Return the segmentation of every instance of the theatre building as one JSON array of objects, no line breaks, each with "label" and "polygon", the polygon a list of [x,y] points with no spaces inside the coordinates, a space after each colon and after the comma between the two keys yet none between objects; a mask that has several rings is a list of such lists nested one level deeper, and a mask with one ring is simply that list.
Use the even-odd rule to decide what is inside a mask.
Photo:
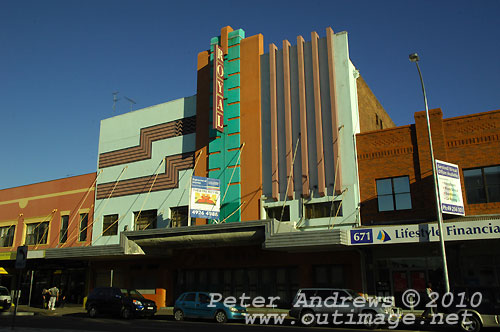
[{"label": "theatre building", "polygon": [[[218,35],[209,40],[198,56],[196,94],[101,121],[97,177],[91,247],[77,253],[91,260],[89,286],[112,285],[138,288],[160,306],[171,305],[180,293],[187,290],[202,290],[238,295],[244,292],[248,295],[280,296],[285,306],[299,287],[329,286],[363,289],[362,257],[358,249],[348,247],[344,231],[361,225],[359,190],[355,135],[361,132],[395,126],[350,61],[346,32],[334,33],[329,27],[321,38],[315,31],[306,40],[300,36],[295,41],[264,47],[263,35],[246,36],[243,30],[224,27]],[[188,213],[192,175],[220,180],[220,213],[217,219],[191,218]]]},{"label": "theatre building", "polygon": [[[0,266],[3,272],[0,276],[0,284],[12,290],[17,288],[17,278],[21,276],[21,303],[41,304],[41,296],[43,288],[49,288],[55,285],[66,295],[68,303],[82,303],[87,291],[88,262],[73,258],[63,253],[91,246],[91,241],[94,206],[95,172],[61,179],[0,190]],[[28,247],[26,267],[20,271],[15,268],[17,248],[23,245]]]},{"label": "theatre building", "polygon": [[[427,282],[431,282],[436,290],[443,290],[443,269],[438,231],[432,170],[425,112],[416,112],[414,124],[358,134],[356,138],[359,170],[361,206],[361,227],[348,232],[349,243],[362,251],[366,261],[367,285],[369,292],[384,295],[395,294],[397,299],[408,287],[424,292]],[[497,293],[500,286],[500,168],[500,110],[444,119],[441,109],[430,110],[430,120],[434,153],[437,160],[458,165],[465,216],[444,214],[444,236],[451,289],[472,288],[482,290],[484,295]]]}]

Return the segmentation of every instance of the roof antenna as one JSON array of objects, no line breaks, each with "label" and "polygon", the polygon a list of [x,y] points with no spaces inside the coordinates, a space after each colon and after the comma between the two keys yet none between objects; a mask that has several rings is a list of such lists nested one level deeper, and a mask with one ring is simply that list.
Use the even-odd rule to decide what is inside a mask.
[{"label": "roof antenna", "polygon": [[133,100],[125,96],[123,97],[130,102],[130,111],[132,111],[133,105],[134,104],[135,104],[137,103]]},{"label": "roof antenna", "polygon": [[113,97],[113,112],[117,111],[116,110],[116,103],[119,99],[118,100],[117,95],[119,92],[117,91],[112,93]]}]

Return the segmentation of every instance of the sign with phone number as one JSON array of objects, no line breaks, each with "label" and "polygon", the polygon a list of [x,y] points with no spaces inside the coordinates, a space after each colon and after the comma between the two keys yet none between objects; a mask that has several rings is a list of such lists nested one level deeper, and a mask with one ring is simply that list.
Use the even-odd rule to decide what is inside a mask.
[{"label": "sign with phone number", "polygon": [[215,219],[219,218],[219,212],[208,211],[200,210],[191,210],[191,217],[200,218]]}]

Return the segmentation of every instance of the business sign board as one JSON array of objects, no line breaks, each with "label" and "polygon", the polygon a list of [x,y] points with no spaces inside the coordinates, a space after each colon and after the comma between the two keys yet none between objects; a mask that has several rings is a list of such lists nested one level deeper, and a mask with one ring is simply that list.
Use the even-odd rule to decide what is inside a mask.
[{"label": "business sign board", "polygon": [[465,216],[465,213],[462,192],[461,187],[460,174],[458,165],[436,160],[436,168],[441,205],[441,209],[443,213],[459,215]]},{"label": "business sign board", "polygon": [[220,205],[220,180],[216,179],[194,176],[193,175],[191,182],[190,212],[190,216],[196,218],[219,219]]},{"label": "business sign board", "polygon": [[222,49],[218,45],[214,45],[213,62],[213,128],[220,132],[224,132],[224,54]]},{"label": "business sign board", "polygon": [[[439,228],[437,223],[430,223],[426,224],[406,225],[390,226],[370,227],[347,230],[348,234],[348,241],[349,245],[372,245],[385,244],[408,243],[419,243],[435,242],[439,241]],[[475,221],[447,223],[443,223],[444,235],[444,241],[472,240],[493,239],[500,239],[500,220],[491,220],[487,221]]]}]

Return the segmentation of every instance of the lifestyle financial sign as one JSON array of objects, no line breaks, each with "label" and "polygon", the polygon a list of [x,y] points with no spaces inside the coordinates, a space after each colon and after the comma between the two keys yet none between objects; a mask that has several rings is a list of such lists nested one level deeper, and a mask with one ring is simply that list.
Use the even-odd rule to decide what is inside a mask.
[{"label": "lifestyle financial sign", "polygon": [[[406,225],[390,226],[370,227],[348,230],[348,237],[349,245],[363,245],[384,244],[430,242],[435,242],[439,241],[439,229],[437,223],[430,223],[426,224]],[[444,231],[444,241],[494,239],[500,238],[500,219],[496,220],[486,220],[462,222],[456,222],[444,223],[443,227]]]}]

